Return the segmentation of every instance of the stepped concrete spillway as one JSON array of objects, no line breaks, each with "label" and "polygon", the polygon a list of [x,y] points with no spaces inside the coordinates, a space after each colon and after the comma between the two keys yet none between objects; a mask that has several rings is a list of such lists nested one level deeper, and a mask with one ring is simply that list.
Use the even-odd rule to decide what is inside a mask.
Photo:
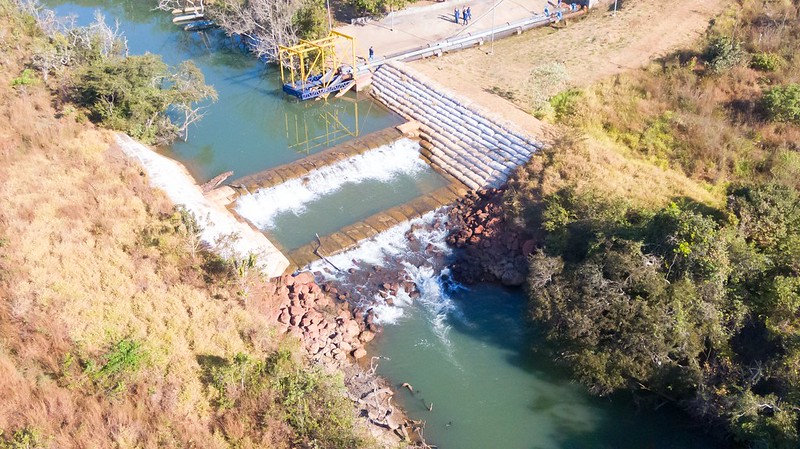
[{"label": "stepped concrete spillway", "polygon": [[392,127],[361,136],[296,161],[267,170],[243,177],[228,184],[235,188],[239,194],[253,192],[261,188],[270,188],[290,180],[304,177],[314,170],[392,143],[402,138],[404,134],[396,128]]},{"label": "stepped concrete spillway", "polygon": [[287,256],[293,265],[298,268],[303,267],[323,257],[332,255],[355,248],[362,241],[373,237],[399,224],[421,217],[429,212],[450,204],[467,194],[467,187],[457,180],[445,175],[450,182],[446,186],[401,205],[383,211],[373,215],[359,222],[345,227],[334,233],[320,237],[318,242],[312,242],[292,251],[288,252]]},{"label": "stepped concrete spillway", "polygon": [[379,100],[408,120],[414,120],[420,123],[421,152],[434,168],[452,176],[470,188],[498,187],[504,183],[515,168],[525,163],[542,145],[511,125],[492,118],[474,106],[465,104],[443,88],[398,63],[381,65],[373,74],[371,92]]}]

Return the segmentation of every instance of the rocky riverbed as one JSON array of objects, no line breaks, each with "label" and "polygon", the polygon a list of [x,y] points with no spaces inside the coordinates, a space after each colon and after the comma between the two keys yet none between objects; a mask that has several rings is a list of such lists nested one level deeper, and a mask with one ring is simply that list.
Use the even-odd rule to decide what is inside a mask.
[{"label": "rocky riverbed", "polygon": [[303,272],[296,275],[286,275],[274,279],[276,304],[271,313],[274,321],[281,332],[299,340],[306,353],[313,363],[326,369],[343,373],[347,394],[358,410],[358,415],[370,424],[369,432],[386,447],[408,447],[424,444],[415,432],[418,424],[408,420],[402,410],[392,404],[393,389],[386,382],[375,374],[375,357],[366,362],[367,351],[365,347],[381,329],[374,321],[375,315],[371,309],[353,307],[348,300],[350,293],[340,292],[330,284],[318,285],[311,272]]},{"label": "rocky riverbed", "polygon": [[466,283],[497,282],[507,285],[522,285],[527,277],[527,257],[536,247],[536,239],[513,226],[502,213],[503,189],[483,189],[469,193],[453,205],[415,221],[396,236],[395,248],[403,249],[384,253],[380,260],[348,253],[318,262],[313,272],[304,272],[294,276],[286,275],[276,279],[276,294],[279,300],[272,317],[282,333],[298,338],[310,359],[316,364],[344,373],[349,397],[357,407],[360,415],[371,424],[373,435],[390,444],[425,445],[420,436],[424,423],[409,420],[392,402],[394,391],[402,385],[390,385],[374,373],[381,358],[379,354],[370,354],[368,345],[381,332],[380,313],[394,307],[398,301],[415,301],[423,292],[411,274],[416,270],[431,270],[447,282],[449,269],[455,281]]}]

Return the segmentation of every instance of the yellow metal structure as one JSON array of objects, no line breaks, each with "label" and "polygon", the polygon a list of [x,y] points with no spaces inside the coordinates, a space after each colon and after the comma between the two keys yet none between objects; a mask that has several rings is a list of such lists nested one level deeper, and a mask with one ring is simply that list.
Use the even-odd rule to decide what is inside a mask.
[{"label": "yellow metal structure", "polygon": [[[345,34],[331,30],[327,37],[315,40],[302,40],[296,46],[279,46],[279,61],[281,69],[281,77],[285,91],[302,99],[313,98],[330,93],[330,87],[343,81],[339,75],[349,68],[349,73],[354,73],[356,65],[355,38]],[[318,94],[311,95],[314,91]]]}]

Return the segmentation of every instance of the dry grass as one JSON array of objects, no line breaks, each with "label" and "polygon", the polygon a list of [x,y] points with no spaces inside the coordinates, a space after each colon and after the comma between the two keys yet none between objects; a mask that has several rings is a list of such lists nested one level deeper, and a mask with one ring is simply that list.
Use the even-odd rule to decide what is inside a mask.
[{"label": "dry grass", "polygon": [[674,201],[688,200],[711,206],[720,206],[724,201],[724,193],[710,185],[699,183],[688,178],[679,172],[630,157],[624,147],[612,141],[596,136],[592,138],[566,136],[555,141],[551,147],[532,158],[531,162],[517,172],[509,186],[516,193],[510,196],[524,202],[535,201],[569,188],[578,196],[627,202],[628,207],[656,210]]},{"label": "dry grass", "polygon": [[[43,446],[64,448],[117,447],[228,447],[233,438],[243,447],[286,447],[288,429],[279,421],[266,415],[217,415],[213,395],[203,382],[202,357],[230,358],[240,351],[262,358],[278,345],[265,313],[275,292],[268,283],[252,296],[246,309],[222,281],[206,285],[202,272],[186,252],[183,237],[175,231],[175,223],[169,219],[172,207],[162,195],[150,189],[141,171],[109,148],[109,135],[54,111],[50,93],[40,84],[18,89],[9,87],[22,68],[21,59],[31,42],[23,35],[14,31],[15,23],[4,18],[0,26],[0,205],[0,341],[0,428],[8,438],[18,429],[34,430]],[[113,393],[92,383],[79,363],[68,364],[71,357],[80,361],[99,360],[112,344],[124,338],[141,342],[145,356],[142,367],[130,375],[122,389]]]},{"label": "dry grass", "polygon": [[543,28],[494,42],[494,53],[488,54],[485,46],[413,63],[414,68],[436,79],[461,94],[501,111],[511,107],[510,102],[503,105],[493,102],[486,93],[499,89],[510,94],[514,106],[529,112],[537,105],[537,98],[549,94],[552,87],[560,87],[561,82],[543,86],[541,82],[530,80],[543,68],[558,63],[564,66],[566,77],[562,83],[567,87],[575,86],[584,87],[613,75],[640,68],[655,58],[692,43],[706,30],[710,19],[724,9],[726,3],[719,0],[702,1],[680,0],[668,2],[653,0],[627,0],[615,18],[610,16],[603,4],[586,17],[571,22],[563,29]]}]

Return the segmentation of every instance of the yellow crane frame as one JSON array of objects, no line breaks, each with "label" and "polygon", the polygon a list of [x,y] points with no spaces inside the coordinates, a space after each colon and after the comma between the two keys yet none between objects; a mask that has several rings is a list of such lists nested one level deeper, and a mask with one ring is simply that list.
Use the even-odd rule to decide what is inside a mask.
[{"label": "yellow crane frame", "polygon": [[[312,41],[302,40],[295,46],[279,46],[279,61],[281,69],[281,79],[283,84],[287,84],[287,74],[292,86],[298,86],[297,82],[301,81],[300,85],[305,85],[313,75],[325,74],[340,67],[346,58],[351,65],[354,75],[356,66],[355,41],[354,37],[332,30],[326,37]],[[335,78],[331,76],[326,79],[322,79],[322,87],[326,87]],[[346,47],[349,42],[349,54],[341,59],[340,54],[347,51]]]}]

